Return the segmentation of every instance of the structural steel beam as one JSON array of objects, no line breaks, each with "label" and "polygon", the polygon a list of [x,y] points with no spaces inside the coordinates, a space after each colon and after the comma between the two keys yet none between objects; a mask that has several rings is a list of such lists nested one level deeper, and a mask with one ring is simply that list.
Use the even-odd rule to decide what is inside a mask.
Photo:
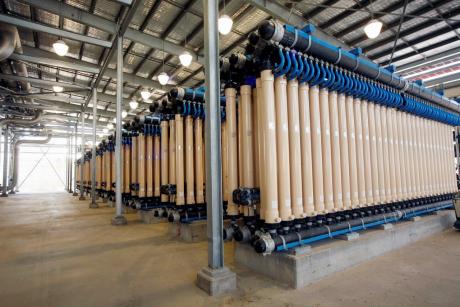
[{"label": "structural steel beam", "polygon": [[60,37],[64,37],[69,39],[87,43],[107,48],[110,48],[112,44],[110,42],[92,37],[83,35],[80,34],[41,24],[3,14],[0,14],[0,22],[10,24],[22,28],[28,29],[34,31],[46,33],[54,35]]},{"label": "structural steel beam", "polygon": [[460,80],[460,72],[459,72],[446,76],[434,79],[431,80],[424,83],[426,85],[424,86],[430,87],[440,85],[444,85],[444,84],[459,80]]},{"label": "structural steel beam", "polygon": [[416,61],[397,67],[397,72],[400,73],[409,71],[422,67],[430,65],[435,65],[441,62],[443,62],[454,58],[460,56],[460,47],[439,53],[421,60]]},{"label": "structural steel beam", "polygon": [[28,82],[39,85],[46,86],[59,86],[63,87],[68,90],[70,89],[73,90],[90,90],[90,87],[82,85],[60,82],[35,78],[18,76],[16,75],[0,74],[0,79],[9,80],[19,81],[24,82]]},{"label": "structural steel beam", "polygon": [[[38,8],[46,10],[50,12],[75,21],[104,31],[113,34],[115,34],[117,28],[116,23],[95,15],[62,2],[60,2],[58,6],[54,0],[21,0],[23,2]],[[127,28],[125,33],[124,38],[148,47],[158,49],[163,49],[163,43],[165,51],[166,52],[177,56],[186,50],[191,53],[195,60],[203,65],[203,58],[198,56],[193,50],[185,48],[181,46],[155,37],[137,30]]]}]

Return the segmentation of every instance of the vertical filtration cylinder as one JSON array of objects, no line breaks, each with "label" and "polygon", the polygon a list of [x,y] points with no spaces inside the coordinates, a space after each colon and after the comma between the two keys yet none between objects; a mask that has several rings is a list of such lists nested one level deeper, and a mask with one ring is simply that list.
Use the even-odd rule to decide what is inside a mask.
[{"label": "vertical filtration cylinder", "polygon": [[[138,138],[137,134],[134,134],[131,139],[131,184],[135,186],[138,184]],[[136,189],[132,189],[131,193],[134,197],[138,195],[138,190]]]},{"label": "vertical filtration cylinder", "polygon": [[400,168],[401,186],[401,200],[407,199],[407,170],[406,166],[407,162],[405,159],[405,142],[402,121],[402,112],[397,110],[396,115],[396,128],[398,132],[398,151]]},{"label": "vertical filtration cylinder", "polygon": [[[242,175],[242,180],[239,185],[248,188],[254,188],[254,165],[253,132],[252,128],[253,126],[252,101],[252,91],[250,85],[242,85],[240,88],[239,116],[241,121],[240,142],[241,163],[240,167]],[[253,206],[248,206],[245,210],[245,216],[253,216],[254,214]]]},{"label": "vertical filtration cylinder", "polygon": [[[161,155],[160,159],[161,163],[161,185],[167,185],[169,182],[169,175],[168,171],[169,165],[169,137],[168,120],[162,120],[160,124],[161,138]],[[169,197],[165,194],[161,194],[161,202],[164,203],[169,202]]]},{"label": "vertical filtration cylinder", "polygon": [[[169,184],[174,185],[176,185],[176,132],[175,125],[176,127],[175,118],[171,118],[169,121],[169,166],[168,164],[169,170]],[[175,196],[171,194],[170,198],[170,202],[174,202],[175,200]]]},{"label": "vertical filtration cylinder", "polygon": [[380,112],[381,127],[382,131],[383,147],[384,171],[385,189],[385,199],[382,198],[382,202],[388,203],[392,201],[391,179],[390,164],[390,157],[389,140],[387,124],[386,116],[387,114],[387,107],[382,106]]},{"label": "vertical filtration cylinder", "polygon": [[[312,153],[312,142],[310,118],[309,87],[307,83],[301,83],[299,87],[299,116],[300,128],[301,156],[302,188],[303,212],[308,216],[313,216],[316,214],[315,210],[314,197],[313,176]],[[298,168],[298,164],[293,166]]]},{"label": "vertical filtration cylinder", "polygon": [[183,118],[180,114],[175,114],[175,141],[176,147],[175,156],[176,164],[175,162],[176,178],[176,205],[180,206],[185,204],[184,170],[184,134],[183,136],[184,131],[184,127]]},{"label": "vertical filtration cylinder", "polygon": [[305,217],[303,209],[302,180],[302,167],[300,127],[299,110],[299,88],[297,79],[293,79],[288,81],[287,88],[288,119],[289,142],[290,180],[291,187],[290,188],[292,208],[292,213],[297,220]]},{"label": "vertical filtration cylinder", "polygon": [[153,195],[156,199],[160,198],[160,135],[156,134],[153,137],[153,159],[154,179]]},{"label": "vertical filtration cylinder", "polygon": [[377,154],[377,137],[376,133],[375,112],[375,104],[370,102],[366,105],[368,105],[368,122],[369,130],[370,152],[370,156],[372,179],[372,183],[373,191],[372,191],[374,203],[379,205],[380,201],[380,194],[379,171]]},{"label": "vertical filtration cylinder", "polygon": [[195,193],[194,189],[195,185],[194,178],[195,173],[194,164],[194,151],[193,128],[193,116],[187,116],[185,120],[185,148],[186,146],[185,155],[186,177],[186,204],[195,204]]},{"label": "vertical filtration cylinder", "polygon": [[330,135],[332,167],[333,196],[334,210],[337,211],[341,211],[343,208],[342,178],[341,169],[342,171],[341,162],[342,164],[340,153],[340,142],[339,123],[338,96],[336,91],[334,91],[329,93],[328,101],[329,105],[329,113],[331,134]]},{"label": "vertical filtration cylinder", "polygon": [[329,97],[328,88],[321,88],[319,92],[320,113],[321,119],[321,137],[322,153],[323,157],[322,161],[323,169],[323,182],[325,213],[334,212],[333,191],[332,168],[331,142],[330,135],[329,102],[328,104]]},{"label": "vertical filtration cylinder", "polygon": [[259,209],[260,219],[265,221],[265,213],[269,198],[267,190],[267,186],[265,172],[265,167],[267,167],[266,155],[264,151],[265,147],[266,129],[266,125],[264,121],[266,117],[264,113],[265,109],[263,101],[263,97],[262,83],[261,78],[256,78],[256,84],[257,100],[255,101],[257,106],[254,110],[258,110],[256,115],[257,119],[258,149],[259,154],[256,163],[258,163],[260,196]]},{"label": "vertical filtration cylinder", "polygon": [[285,76],[280,76],[275,79],[275,101],[276,123],[277,167],[278,165],[278,204],[281,221],[289,221],[294,218],[291,207],[290,180],[289,151],[289,135],[288,122],[287,99],[287,81]]},{"label": "vertical filtration cylinder", "polygon": [[227,201],[228,203],[228,194],[229,196],[228,189],[228,150],[227,129],[227,125],[225,120],[221,124],[221,138],[222,160],[222,185],[223,201]]},{"label": "vertical filtration cylinder", "polygon": [[124,178],[125,193],[130,193],[131,175],[131,147],[129,143],[130,142],[126,142],[125,147],[125,155],[124,160],[123,160],[125,165],[124,174],[125,174]]},{"label": "vertical filtration cylinder", "polygon": [[401,168],[399,154],[400,150],[399,141],[400,135],[399,137],[399,132],[397,122],[396,110],[394,108],[390,108],[388,114],[391,119],[392,124],[390,128],[392,129],[393,140],[394,152],[394,159],[395,179],[396,188],[395,201],[402,201],[402,181]]},{"label": "vertical filtration cylinder", "polygon": [[146,143],[145,161],[146,167],[146,197],[150,197],[149,198],[153,197],[153,188],[154,182],[153,173],[154,169],[153,162],[153,135],[149,132],[144,136]]},{"label": "vertical filtration cylinder", "polygon": [[253,162],[254,174],[254,187],[260,187],[259,166],[259,145],[258,122],[258,115],[257,92],[257,87],[252,90],[252,123],[253,145],[253,158],[254,164]]},{"label": "vertical filtration cylinder", "polygon": [[265,191],[263,194],[266,198],[261,200],[263,201],[261,209],[265,209],[264,216],[265,222],[269,224],[277,223],[281,222],[278,209],[278,189],[277,182],[278,182],[277,165],[276,125],[275,106],[274,79],[272,70],[265,70],[261,72],[260,82],[261,84],[261,95],[257,95],[262,103],[260,105],[263,109],[260,120],[262,128],[261,132],[262,136],[262,145],[261,150],[264,156],[261,167],[264,169],[263,174],[265,179],[264,184]]},{"label": "vertical filtration cylinder", "polygon": [[[138,187],[139,185],[138,196],[143,199],[146,195],[146,179],[145,181],[146,173],[146,144],[145,135],[143,132],[138,134],[140,135],[137,137],[138,143],[138,169],[137,174],[138,172]],[[150,153],[151,155],[151,150]]]},{"label": "vertical filtration cylinder", "polygon": [[345,100],[346,110],[346,117],[348,137],[348,150],[349,162],[350,184],[350,192],[351,204],[352,208],[357,208],[359,205],[359,189],[357,159],[357,154],[356,147],[357,149],[356,131],[354,113],[354,100],[352,96],[346,96]]},{"label": "vertical filtration cylinder", "polygon": [[362,127],[361,104],[361,100],[358,98],[354,98],[353,102],[354,108],[355,129],[356,133],[356,145],[357,167],[358,184],[359,200],[359,206],[366,206],[366,197],[365,174],[364,149],[363,131]]},{"label": "vertical filtration cylinder", "polygon": [[239,210],[238,205],[233,202],[233,191],[238,188],[238,177],[239,173],[238,166],[238,136],[236,114],[236,88],[225,88],[226,104],[226,119],[227,147],[227,196],[228,205],[227,206],[227,214],[232,216],[239,215]]},{"label": "vertical filtration cylinder", "polygon": [[310,121],[312,158],[313,174],[314,202],[315,210],[317,214],[325,213],[323,180],[323,170],[322,137],[321,122],[320,111],[319,88],[318,86],[312,86],[309,91],[310,109]]},{"label": "vertical filtration cylinder", "polygon": [[339,140],[340,154],[341,180],[343,203],[344,210],[351,209],[351,198],[350,175],[349,150],[348,146],[349,142],[349,134],[347,129],[346,98],[344,93],[340,93],[338,96],[337,107],[339,126]]},{"label": "vertical filtration cylinder", "polygon": [[366,206],[374,205],[373,192],[372,169],[370,151],[370,136],[369,132],[368,111],[368,102],[365,100],[361,100],[361,113],[363,137],[363,142],[364,164],[365,181],[366,199]]},{"label": "vertical filtration cylinder", "polygon": [[195,121],[195,154],[196,160],[195,158],[196,165],[195,169],[196,179],[196,203],[201,204],[205,203],[204,196],[204,168],[203,149],[203,122],[201,118],[197,118]]}]

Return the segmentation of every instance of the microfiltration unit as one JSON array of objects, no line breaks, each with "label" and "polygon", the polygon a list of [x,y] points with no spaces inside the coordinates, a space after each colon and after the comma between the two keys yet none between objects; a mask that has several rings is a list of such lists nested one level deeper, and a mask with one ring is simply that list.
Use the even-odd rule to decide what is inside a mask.
[{"label": "microfiltration unit", "polygon": [[[302,30],[273,21],[265,21],[249,36],[246,50],[220,59],[221,91],[221,158],[224,219],[229,221],[223,229],[225,239],[250,244],[257,253],[269,254],[340,235],[452,207],[453,194],[457,192],[453,145],[453,127],[460,124],[458,104],[427,88],[420,83],[410,83],[395,74],[392,67],[381,67],[361,56],[361,49],[346,51],[314,36],[314,27],[310,25]],[[204,126],[206,120],[205,87],[195,89],[178,87],[169,91],[168,96],[150,105],[150,112],[124,124],[122,137],[123,169],[123,201],[124,207],[153,212],[155,216],[173,223],[190,223],[206,220]],[[100,197],[113,200],[115,188],[114,165],[115,138],[113,134],[99,144],[95,159],[88,152],[78,162],[78,168],[83,167],[83,179],[77,169],[77,182],[87,192],[91,190],[90,164],[96,161],[96,186]]]}]

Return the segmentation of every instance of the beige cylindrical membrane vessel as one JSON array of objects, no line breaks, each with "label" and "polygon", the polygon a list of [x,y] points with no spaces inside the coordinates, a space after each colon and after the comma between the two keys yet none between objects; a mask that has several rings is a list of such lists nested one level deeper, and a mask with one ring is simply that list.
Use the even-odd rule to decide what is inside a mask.
[{"label": "beige cylindrical membrane vessel", "polygon": [[370,137],[369,133],[368,110],[368,104],[367,100],[361,100],[361,113],[363,137],[363,142],[364,164],[365,181],[366,197],[366,206],[374,205],[373,192],[372,169],[370,151]]},{"label": "beige cylindrical membrane vessel", "polygon": [[221,124],[221,137],[222,165],[222,187],[223,201],[228,201],[228,151],[227,130],[227,125],[225,120]]},{"label": "beige cylindrical membrane vessel", "polygon": [[[175,125],[176,127],[175,118],[171,118],[169,121],[169,163],[168,167],[169,179],[169,184],[174,185],[176,185],[176,132]],[[170,198],[170,202],[175,202],[175,195],[171,195]]]},{"label": "beige cylindrical membrane vessel", "polygon": [[288,120],[289,141],[290,179],[291,188],[290,186],[291,199],[292,213],[297,220],[305,217],[303,205],[302,182],[302,171],[301,164],[302,166],[301,147],[299,109],[299,87],[297,79],[288,80],[287,87]]},{"label": "beige cylindrical membrane vessel", "polygon": [[160,198],[160,135],[157,134],[153,136],[153,159],[154,179],[153,195],[156,199]]},{"label": "beige cylindrical membrane vessel", "polygon": [[289,135],[288,122],[287,99],[287,81],[285,76],[280,76],[275,79],[275,101],[276,123],[277,166],[278,174],[278,204],[280,217],[282,221],[289,221],[294,219],[291,208],[290,181],[289,150]]},{"label": "beige cylindrical membrane vessel", "polygon": [[340,93],[338,96],[337,105],[339,132],[339,147],[341,174],[341,181],[343,204],[343,208],[346,210],[351,208],[351,198],[350,175],[349,150],[348,146],[349,142],[349,135],[347,127],[346,97],[344,93]]},{"label": "beige cylindrical membrane vessel", "polygon": [[[254,163],[253,132],[252,128],[253,126],[252,101],[252,91],[250,85],[242,85],[240,88],[240,94],[239,111],[241,123],[240,125],[241,129],[240,134],[240,145],[241,163],[240,167],[242,175],[242,180],[239,185],[246,188],[254,188]],[[244,216],[253,216],[254,214],[253,206],[247,206],[244,210]]]},{"label": "beige cylindrical membrane vessel", "polygon": [[315,210],[317,214],[321,214],[325,213],[323,180],[323,165],[322,142],[321,134],[322,136],[321,123],[320,111],[319,88],[317,85],[310,87],[309,91],[310,109],[310,120],[311,140],[313,175],[314,201]]},{"label": "beige cylindrical membrane vessel", "polygon": [[[161,144],[161,154],[160,158],[161,166],[161,185],[167,185],[169,182],[169,129],[167,120],[162,120],[160,124]],[[165,194],[161,194],[161,203],[165,203],[169,202],[169,197]]]},{"label": "beige cylindrical membrane vessel", "polygon": [[300,128],[301,156],[302,188],[303,210],[307,216],[313,216],[317,213],[315,211],[314,200],[313,175],[312,154],[310,113],[309,92],[309,86],[305,83],[301,83],[299,87],[299,116]]},{"label": "beige cylindrical membrane vessel", "polygon": [[338,99],[337,91],[329,92],[329,97],[328,101],[329,105],[329,113],[331,134],[330,135],[332,167],[333,196],[334,210],[337,212],[343,209],[342,177],[341,172],[341,166],[340,143],[339,122]]},{"label": "beige cylindrical membrane vessel", "polygon": [[227,183],[227,214],[231,216],[235,216],[239,214],[239,210],[238,205],[233,202],[233,191],[238,188],[238,177],[239,173],[238,166],[238,139],[236,105],[236,88],[225,88],[226,104],[226,120],[227,146],[227,172],[228,176]]},{"label": "beige cylindrical membrane vessel", "polygon": [[138,178],[139,192],[138,197],[142,198],[146,197],[146,179],[145,181],[146,173],[146,161],[145,156],[147,152],[146,149],[146,139],[144,134],[142,133],[141,132],[137,138],[138,142]]},{"label": "beige cylindrical membrane vessel", "polygon": [[[131,184],[137,185],[138,181],[138,143],[137,139],[139,135],[135,134],[131,137]],[[133,189],[131,192],[132,197],[133,196],[137,196],[138,194],[138,190]]]},{"label": "beige cylindrical membrane vessel", "polygon": [[376,133],[375,112],[375,104],[371,102],[368,102],[368,120],[369,132],[370,150],[370,154],[371,170],[372,178],[373,196],[374,204],[380,204],[380,195],[379,174],[379,170],[377,156],[377,137]]},{"label": "beige cylindrical membrane vessel", "polygon": [[196,204],[202,204],[205,202],[204,197],[204,170],[203,147],[203,122],[201,118],[197,118],[195,121],[195,157],[196,157],[195,161],[196,165],[195,170],[196,180]]},{"label": "beige cylindrical membrane vessel", "polygon": [[262,95],[260,99],[263,111],[260,120],[262,128],[262,150],[265,156],[262,160],[263,164],[260,168],[264,168],[265,187],[265,191],[263,194],[266,198],[263,200],[265,208],[264,217],[265,222],[269,224],[279,223],[281,220],[279,216],[278,203],[278,188],[277,159],[276,130],[275,101],[274,84],[274,77],[271,70],[265,70],[261,72],[260,82],[261,84],[261,91]]},{"label": "beige cylindrical membrane vessel", "polygon": [[354,98],[353,102],[354,108],[355,130],[356,136],[355,140],[356,144],[357,170],[358,182],[359,206],[366,206],[366,197],[365,174],[364,151],[364,144],[362,127],[361,106],[361,100],[358,98]]},{"label": "beige cylindrical membrane vessel", "polygon": [[179,114],[175,114],[175,141],[176,147],[175,156],[176,164],[175,162],[176,178],[176,205],[180,206],[185,204],[185,199],[184,167],[184,128],[183,117]]},{"label": "beige cylindrical membrane vessel", "polygon": [[357,154],[356,150],[357,146],[354,113],[354,100],[352,96],[345,96],[346,113],[346,117],[348,137],[348,154],[349,158],[350,190],[350,194],[351,204],[352,208],[357,208],[359,205],[359,190],[357,160]]},{"label": "beige cylindrical membrane vessel", "polygon": [[146,148],[145,156],[146,174],[146,197],[153,197],[153,187],[154,183],[153,174],[153,137],[151,134],[149,134],[145,136]]},{"label": "beige cylindrical membrane vessel", "polygon": [[256,78],[256,85],[257,99],[255,102],[257,106],[255,109],[257,112],[256,116],[257,118],[257,123],[258,145],[258,158],[255,163],[258,163],[259,177],[260,201],[258,206],[259,210],[260,219],[265,221],[265,214],[268,203],[269,195],[268,197],[267,189],[265,172],[265,168],[267,165],[266,159],[266,155],[264,151],[265,147],[266,129],[267,127],[264,121],[266,117],[265,113],[264,115],[265,110],[263,100],[262,82],[260,78]]},{"label": "beige cylindrical membrane vessel", "polygon": [[194,188],[195,184],[194,179],[195,172],[194,165],[194,151],[193,128],[193,116],[187,116],[185,120],[185,160],[186,172],[185,170],[186,178],[186,202],[189,206],[195,204],[195,192]]},{"label": "beige cylindrical membrane vessel", "polygon": [[329,110],[329,93],[327,88],[321,88],[319,92],[320,115],[321,119],[321,137],[322,153],[323,157],[322,161],[323,167],[323,183],[324,197],[325,213],[334,212],[333,191],[332,168],[331,142],[330,135],[331,131],[330,127]]}]

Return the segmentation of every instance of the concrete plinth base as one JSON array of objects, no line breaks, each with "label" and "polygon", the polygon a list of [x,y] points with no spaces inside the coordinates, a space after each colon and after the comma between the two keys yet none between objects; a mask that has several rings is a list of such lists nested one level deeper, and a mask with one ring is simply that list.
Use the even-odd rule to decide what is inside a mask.
[{"label": "concrete plinth base", "polygon": [[138,210],[138,214],[139,218],[143,223],[148,224],[153,224],[169,222],[167,220],[167,218],[157,217],[154,216],[154,210],[148,210],[150,211],[142,210]]},{"label": "concrete plinth base", "polygon": [[386,223],[388,224],[383,224],[378,226],[377,229],[384,230],[389,230],[393,229],[394,225],[391,223]]},{"label": "concrete plinth base", "polygon": [[99,208],[99,205],[95,202],[90,202],[89,207],[90,208]]},{"label": "concrete plinth base", "polygon": [[351,242],[338,240],[324,240],[312,245],[311,251],[306,253],[276,252],[266,256],[256,253],[249,244],[236,244],[235,257],[236,262],[244,265],[259,273],[266,275],[278,281],[285,283],[294,288],[299,288],[307,285],[333,273],[341,271],[385,253],[402,247],[428,236],[441,232],[446,229],[451,228],[456,218],[453,210],[441,211],[438,215],[430,215],[422,217],[417,223],[405,222],[395,224],[392,229],[384,231],[376,229],[360,232],[360,239]]},{"label": "concrete plinth base", "polygon": [[114,216],[111,221],[111,224],[116,226],[121,225],[126,225],[127,223],[127,219],[122,215],[117,215],[119,216]]},{"label": "concrete plinth base", "polygon": [[220,295],[226,293],[236,290],[236,274],[225,267],[218,269],[213,269],[206,267],[197,273],[197,286],[208,293],[209,295],[214,296]]},{"label": "concrete plinth base", "polygon": [[359,239],[359,233],[355,232],[351,232],[353,233],[349,233],[335,237],[337,239],[345,241],[353,241]]},{"label": "concrete plinth base", "polygon": [[[173,223],[169,223],[169,229],[168,231],[170,235],[181,240],[185,242],[198,242],[207,240],[207,225],[206,220],[199,220],[201,221],[196,221],[188,223],[179,223],[181,222]],[[224,227],[228,227],[231,223],[228,221],[223,222]]]}]

